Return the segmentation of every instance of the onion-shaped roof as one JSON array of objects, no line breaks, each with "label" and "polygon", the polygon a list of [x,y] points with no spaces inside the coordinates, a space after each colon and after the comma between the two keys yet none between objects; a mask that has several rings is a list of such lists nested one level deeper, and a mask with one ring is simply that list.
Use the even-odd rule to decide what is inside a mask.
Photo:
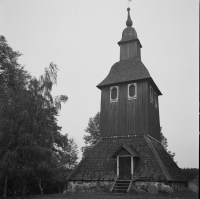
[{"label": "onion-shaped roof", "polygon": [[142,46],[137,36],[137,34],[135,30],[132,26],[133,23],[132,22],[130,15],[130,8],[127,9],[128,13],[128,17],[126,23],[127,27],[124,30],[122,34],[122,39],[117,43],[120,45],[122,43],[130,41],[137,40],[139,43],[141,48]]}]

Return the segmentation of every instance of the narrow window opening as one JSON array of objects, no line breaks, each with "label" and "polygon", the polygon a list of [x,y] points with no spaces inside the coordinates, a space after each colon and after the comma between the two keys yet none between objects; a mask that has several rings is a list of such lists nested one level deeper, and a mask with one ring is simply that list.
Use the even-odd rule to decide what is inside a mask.
[{"label": "narrow window opening", "polygon": [[110,100],[111,102],[115,102],[118,101],[118,86],[113,86],[115,87],[111,87],[110,90]]},{"label": "narrow window opening", "polygon": [[152,103],[154,101],[153,94],[153,89],[150,85],[150,99]]},{"label": "narrow window opening", "polygon": [[156,109],[158,105],[157,100],[157,95],[155,91],[154,93],[155,105]]},{"label": "narrow window opening", "polygon": [[137,95],[137,84],[135,83],[131,83],[133,84],[128,84],[128,99],[136,99]]}]

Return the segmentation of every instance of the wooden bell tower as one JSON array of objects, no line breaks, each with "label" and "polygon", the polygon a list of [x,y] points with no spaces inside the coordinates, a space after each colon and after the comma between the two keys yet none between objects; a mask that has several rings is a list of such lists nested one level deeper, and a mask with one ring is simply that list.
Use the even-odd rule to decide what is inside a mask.
[{"label": "wooden bell tower", "polygon": [[120,47],[120,61],[114,64],[106,78],[97,86],[101,91],[100,129],[100,134],[101,138],[91,149],[85,157],[81,161],[77,167],[69,174],[68,179],[71,183],[70,187],[75,189],[75,186],[79,186],[78,182],[88,183],[89,188],[91,182],[94,187],[94,182],[101,183],[101,185],[111,185],[110,192],[127,193],[134,187],[139,187],[147,183],[155,186],[155,182],[166,184],[166,181],[170,187],[187,187],[187,180],[180,169],[163,147],[161,143],[160,132],[159,109],[158,97],[161,93],[141,60],[141,50],[142,46],[138,38],[135,30],[132,26],[132,22],[130,16],[130,10],[128,7],[128,18],[126,24],[127,25],[122,34],[122,38],[118,43]]},{"label": "wooden bell tower", "polygon": [[158,96],[162,95],[156,84],[154,82],[148,71],[141,60],[141,50],[142,46],[138,38],[135,30],[132,26],[132,21],[130,15],[130,8],[128,8],[128,17],[126,23],[127,26],[122,33],[122,39],[118,43],[120,47],[120,61],[113,65],[107,77],[97,86],[101,91],[101,100],[100,123],[100,133],[101,137],[132,137],[136,135],[142,135],[147,134],[160,141],[160,132],[159,109]]}]

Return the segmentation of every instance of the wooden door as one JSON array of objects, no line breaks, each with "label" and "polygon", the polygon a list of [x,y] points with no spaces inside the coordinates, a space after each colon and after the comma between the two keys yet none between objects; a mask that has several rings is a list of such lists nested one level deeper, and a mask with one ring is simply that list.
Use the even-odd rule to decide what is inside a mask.
[{"label": "wooden door", "polygon": [[119,157],[119,179],[125,179],[123,180],[127,179],[131,179],[131,156],[128,156],[124,157]]}]

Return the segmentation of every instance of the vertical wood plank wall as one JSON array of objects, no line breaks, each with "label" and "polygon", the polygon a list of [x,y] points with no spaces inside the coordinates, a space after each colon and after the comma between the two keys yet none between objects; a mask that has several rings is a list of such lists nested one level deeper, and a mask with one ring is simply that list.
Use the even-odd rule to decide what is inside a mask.
[{"label": "vertical wood plank wall", "polygon": [[140,49],[139,45],[137,41],[131,41],[133,42],[125,43],[121,44],[120,47],[120,60],[125,60],[129,59],[136,58],[136,57],[141,59],[140,53]]},{"label": "vertical wood plank wall", "polygon": [[100,127],[101,137],[116,136],[120,136],[136,134],[148,134],[160,141],[160,132],[159,109],[159,105],[156,109],[154,101],[153,104],[150,100],[150,95],[149,82],[145,81],[141,81],[137,83],[137,99],[128,100],[128,83],[121,83],[117,86],[119,86],[119,95],[118,102],[110,102],[110,86],[105,86],[107,87],[102,88],[101,99]]},{"label": "vertical wood plank wall", "polygon": [[[148,116],[149,120],[148,129],[149,135],[150,135],[160,141],[161,140],[160,135],[160,126],[159,109],[159,101],[157,96],[157,109],[155,106],[155,98],[152,103],[152,101],[150,101],[150,85],[149,83],[148,90],[148,95],[149,99],[148,100],[149,105]],[[151,85],[154,91],[155,93],[155,90],[152,85]]]},{"label": "vertical wood plank wall", "polygon": [[122,83],[119,85],[119,97],[118,102],[110,102],[110,87],[108,86],[103,88],[102,91],[101,104],[100,127],[101,137],[114,136],[120,136],[134,134],[147,134],[148,130],[148,95],[147,97],[148,90],[148,86],[147,82],[137,82],[137,99],[128,100],[128,83]]}]

